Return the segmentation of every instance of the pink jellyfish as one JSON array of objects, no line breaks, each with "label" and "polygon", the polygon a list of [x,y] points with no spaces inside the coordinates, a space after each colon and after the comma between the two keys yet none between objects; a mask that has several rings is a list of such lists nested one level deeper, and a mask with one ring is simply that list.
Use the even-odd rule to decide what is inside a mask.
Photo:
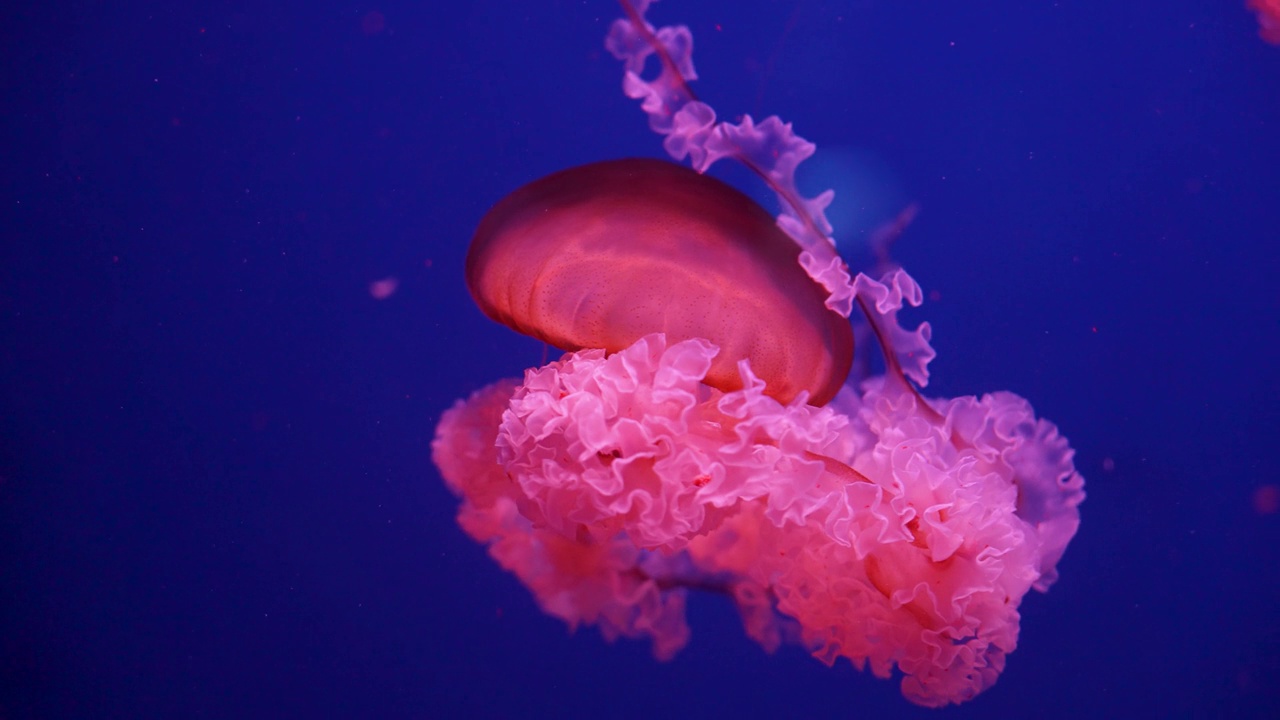
[{"label": "pink jellyfish", "polygon": [[772,217],[744,194],[718,180],[668,162],[634,159],[596,163],[566,170],[526,185],[499,202],[480,223],[467,258],[467,280],[477,304],[493,319],[564,350],[599,348],[612,352],[623,350],[650,333],[661,332],[672,342],[704,337],[720,348],[703,381],[724,391],[742,388],[736,362],[744,358],[767,385],[767,394],[785,403],[806,390],[813,405],[826,404],[843,385],[852,363],[853,336],[847,319],[825,307],[825,294],[798,265],[799,248],[776,226]]},{"label": "pink jellyfish", "polygon": [[[743,161],[778,192],[785,210],[775,223],[745,197],[721,183],[666,163],[637,160],[606,162],[563,171],[519,189],[492,209],[478,228],[467,261],[467,283],[489,317],[569,351],[555,362],[482,389],[443,414],[433,445],[433,458],[448,486],[462,498],[459,525],[532,590],[543,610],[569,623],[597,625],[606,637],[649,638],[659,659],[671,658],[689,639],[683,606],[689,590],[719,591],[735,599],[747,633],[769,650],[795,641],[829,664],[843,657],[883,678],[899,670],[905,697],[927,707],[963,702],[994,684],[1018,638],[1020,601],[1033,588],[1044,592],[1057,578],[1056,566],[1077,529],[1084,486],[1067,441],[1023,399],[1009,392],[953,398],[927,398],[930,328],[900,326],[897,311],[922,302],[920,286],[900,267],[852,278],[835,251],[824,214],[831,192],[807,200],[795,190],[794,170],[815,149],[776,118],[726,125],[690,92],[692,40],[686,27],[654,29],[644,21],[647,0],[622,1],[628,18],[614,23],[606,45],[628,66],[623,89],[640,100],[672,156],[691,159],[699,172],[723,156]],[[885,375],[849,374],[854,348],[847,318],[855,304],[863,315],[858,332],[884,355]],[[662,65],[653,81],[640,77],[649,56]]]},{"label": "pink jellyfish", "polygon": [[1253,10],[1257,13],[1259,25],[1259,35],[1267,42],[1280,45],[1280,0],[1246,0],[1246,6]]}]

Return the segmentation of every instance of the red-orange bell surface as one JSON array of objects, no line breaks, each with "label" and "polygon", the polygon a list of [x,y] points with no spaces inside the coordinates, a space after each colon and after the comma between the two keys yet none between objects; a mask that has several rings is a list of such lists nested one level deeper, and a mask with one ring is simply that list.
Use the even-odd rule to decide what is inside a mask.
[{"label": "red-orange bell surface", "polygon": [[468,285],[478,305],[491,318],[561,349],[601,348],[616,353],[648,333],[665,332],[670,342],[700,337],[720,347],[705,382],[726,392],[742,387],[736,363],[745,357],[766,386],[767,394],[785,403],[806,389],[814,406],[827,403],[841,387],[851,367],[853,343],[849,321],[824,306],[826,292],[799,267],[799,247],[776,226],[774,218],[743,194],[724,183],[670,162],[629,158],[570,168],[525,185],[499,202],[480,222],[465,264]]}]

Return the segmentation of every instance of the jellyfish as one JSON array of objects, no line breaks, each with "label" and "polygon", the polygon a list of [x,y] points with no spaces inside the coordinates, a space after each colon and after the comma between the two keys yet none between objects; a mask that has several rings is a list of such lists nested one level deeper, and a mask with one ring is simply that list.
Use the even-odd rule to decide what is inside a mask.
[{"label": "jellyfish", "polygon": [[[648,638],[658,659],[670,659],[690,640],[684,607],[690,591],[715,592],[733,599],[747,634],[768,650],[796,642],[828,665],[843,659],[884,679],[899,673],[905,698],[931,708],[966,701],[994,685],[1018,641],[1020,603],[1031,590],[1046,591],[1058,579],[1057,566],[1077,529],[1084,487],[1068,441],[1024,399],[1008,391],[951,398],[927,396],[931,327],[904,328],[897,314],[922,302],[921,288],[905,270],[885,261],[876,276],[851,272],[836,253],[823,212],[833,194],[805,198],[795,189],[794,170],[815,148],[777,118],[724,123],[692,93],[692,38],[685,27],[652,28],[645,19],[648,0],[622,0],[627,17],[613,24],[606,45],[626,66],[624,92],[641,103],[672,157],[691,160],[693,171],[649,159],[608,161],[562,171],[518,189],[495,206],[480,223],[467,258],[467,283],[479,307],[492,318],[565,351],[560,359],[476,391],[443,414],[431,447],[446,486],[461,498],[458,525],[528,587],[543,610],[572,626],[593,625],[607,638]],[[726,157],[743,163],[777,192],[783,210],[776,220],[734,189],[698,173]],[[854,352],[881,354],[884,372],[876,376],[851,359]],[[650,57],[661,66],[653,80],[641,76]]]},{"label": "jellyfish", "polygon": [[1256,12],[1259,24],[1259,36],[1269,43],[1280,45],[1280,0],[1246,0],[1246,6]]},{"label": "jellyfish", "polygon": [[617,353],[652,332],[662,332],[670,342],[704,337],[720,349],[702,381],[725,391],[742,387],[736,364],[744,358],[766,383],[767,394],[785,403],[804,391],[813,405],[827,404],[844,383],[852,363],[853,335],[847,319],[825,306],[825,292],[799,267],[799,247],[777,227],[772,216],[744,194],[722,182],[670,162],[630,158],[572,168],[528,184],[504,198],[481,220],[467,257],[466,277],[476,303],[493,319],[563,350],[598,348]]}]

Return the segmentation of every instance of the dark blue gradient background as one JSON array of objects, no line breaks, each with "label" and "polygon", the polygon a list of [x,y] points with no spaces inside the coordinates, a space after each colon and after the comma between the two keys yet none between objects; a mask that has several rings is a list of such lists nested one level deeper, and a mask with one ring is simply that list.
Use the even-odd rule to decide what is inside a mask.
[{"label": "dark blue gradient background", "polygon": [[[455,504],[428,458],[435,421],[457,397],[543,361],[544,347],[488,321],[469,302],[460,266],[473,226],[492,203],[522,183],[574,163],[662,152],[602,41],[619,8],[607,0],[524,2],[27,2],[4,10],[0,310],[0,718],[757,718],[942,717],[907,704],[895,685],[840,665],[830,670],[794,648],[768,656],[743,636],[733,609],[720,597],[691,600],[692,643],[673,663],[655,663],[643,642],[605,643],[590,627],[571,635],[453,524]],[[725,116],[779,114],[820,149],[800,175],[807,192],[835,186],[837,235],[854,258],[869,229],[916,201],[922,210],[896,251],[933,299],[908,319],[934,323],[934,393],[953,395],[1008,389],[1026,396],[1073,441],[1090,496],[1056,588],[1025,599],[1021,644],[997,686],[947,717],[1280,717],[1280,515],[1256,512],[1254,493],[1279,482],[1280,416],[1280,48],[1263,43],[1242,1],[663,0],[650,19],[692,27],[700,94]],[[368,283],[390,276],[401,282],[390,299],[372,300]],[[766,201],[749,176],[719,170]]]}]

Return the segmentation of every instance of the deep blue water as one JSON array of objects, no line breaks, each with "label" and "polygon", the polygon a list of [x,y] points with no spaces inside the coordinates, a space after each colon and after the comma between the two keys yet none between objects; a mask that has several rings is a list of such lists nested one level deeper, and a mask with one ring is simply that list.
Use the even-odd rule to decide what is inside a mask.
[{"label": "deep blue water", "polygon": [[[691,601],[692,644],[672,663],[655,663],[645,642],[605,643],[591,627],[571,635],[460,531],[427,447],[441,411],[470,390],[543,362],[544,347],[484,318],[468,298],[460,265],[475,224],[490,205],[522,182],[591,160],[663,153],[601,41],[618,8],[611,1],[172,3],[27,2],[5,10],[0,341],[0,718],[556,717],[924,717],[890,683],[786,649],[770,657],[743,636],[733,609],[717,597]],[[930,391],[949,396],[1008,388],[1027,397],[1071,439],[1088,485],[1082,525],[1051,592],[1025,599],[1021,642],[999,684],[949,717],[1280,717],[1280,516],[1257,501],[1280,482],[1280,291],[1280,48],[1263,42],[1242,0],[924,2],[872,0],[663,0],[649,18],[692,27],[701,96],[726,116],[779,114],[820,149],[800,175],[806,191],[835,187],[836,236],[853,256],[869,230],[914,201],[922,209],[895,251],[933,299],[910,317],[932,322],[938,355]],[[390,298],[371,298],[370,282],[398,278]],[[744,172],[725,175],[767,200]]]}]

